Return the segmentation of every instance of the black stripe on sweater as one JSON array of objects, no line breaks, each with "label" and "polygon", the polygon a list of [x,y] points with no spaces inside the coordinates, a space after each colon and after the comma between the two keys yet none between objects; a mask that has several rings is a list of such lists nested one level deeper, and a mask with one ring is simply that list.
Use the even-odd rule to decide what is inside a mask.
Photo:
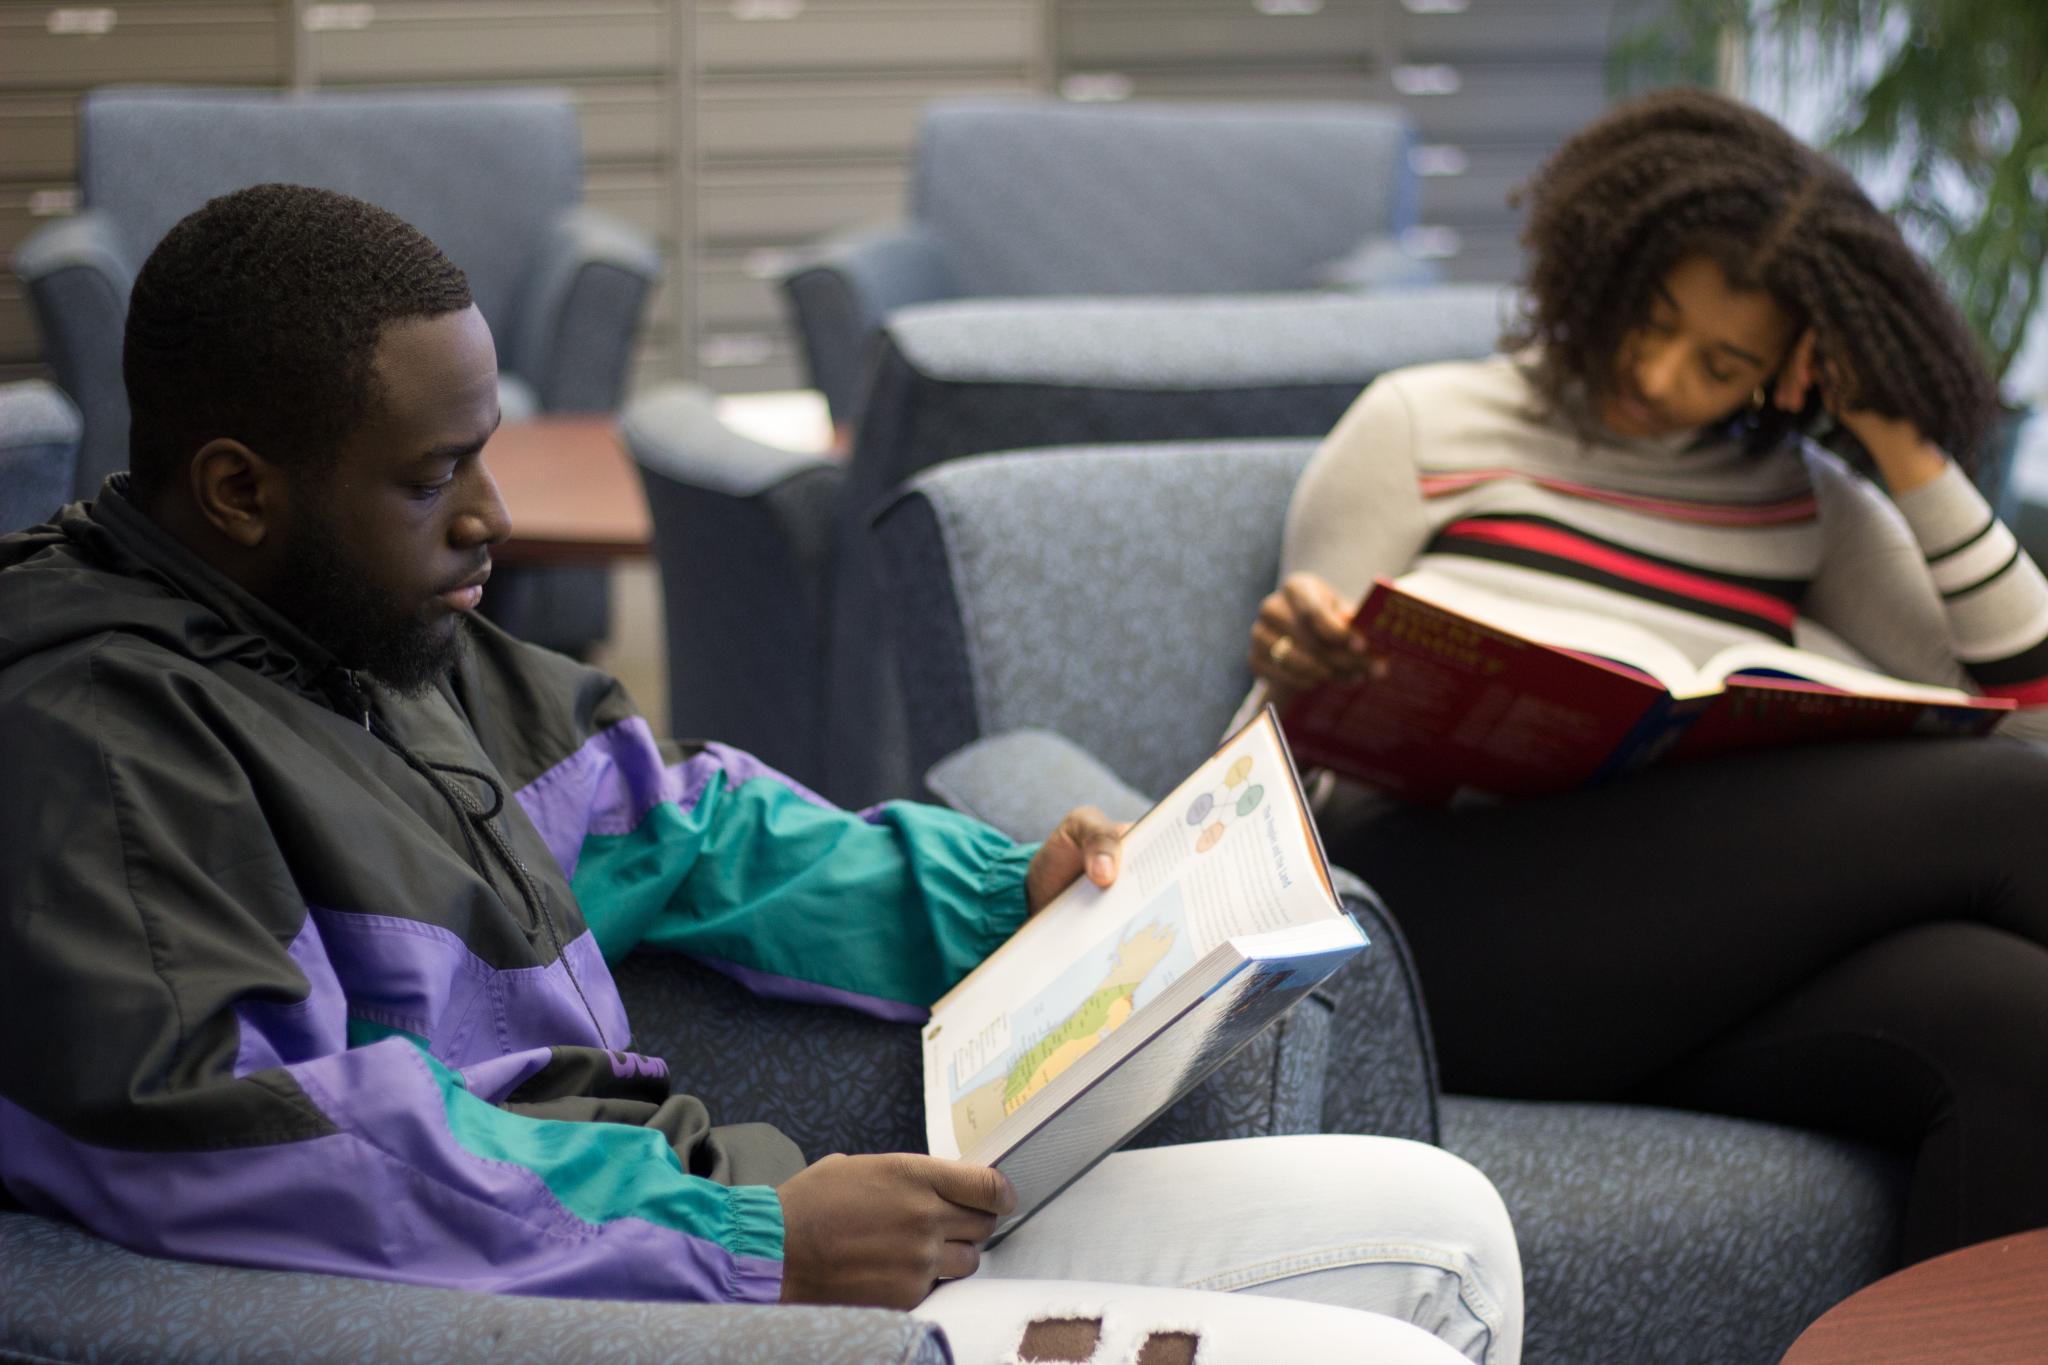
[{"label": "black stripe on sweater", "polygon": [[1429,548],[1430,553],[1451,554],[1495,562],[1512,564],[1607,588],[1641,600],[1652,601],[1696,615],[1752,630],[1785,644],[1793,643],[1793,633],[1774,621],[1716,603],[1710,603],[1682,593],[1657,588],[1622,575],[1605,572],[1570,559],[1491,542],[1439,535]]},{"label": "black stripe on sweater", "polygon": [[1995,569],[1977,580],[1964,586],[1940,593],[1944,600],[1953,600],[1978,590],[2007,573],[2018,561],[2023,552],[2021,547],[2015,543],[2013,550],[2006,560]]}]

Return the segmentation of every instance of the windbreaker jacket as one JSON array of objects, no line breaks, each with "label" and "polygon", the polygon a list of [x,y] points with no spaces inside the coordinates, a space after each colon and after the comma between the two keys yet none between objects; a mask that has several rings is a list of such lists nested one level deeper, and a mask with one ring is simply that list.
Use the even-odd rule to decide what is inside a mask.
[{"label": "windbreaker jacket", "polygon": [[764,1125],[714,1129],[700,1104],[669,1094],[664,1063],[637,1055],[606,961],[643,942],[700,957],[768,995],[827,1000],[909,1021],[1021,923],[1029,848],[946,811],[906,803],[843,813],[743,754],[711,743],[665,754],[614,680],[481,625],[445,687],[404,699],[350,674],[280,616],[209,569],[126,501],[118,475],[96,500],[0,544],[0,1181],[15,1199],[145,1253],[495,1291],[653,1299],[774,1301],[780,1291],[782,1222],[773,1182],[802,1164],[792,1145]]}]

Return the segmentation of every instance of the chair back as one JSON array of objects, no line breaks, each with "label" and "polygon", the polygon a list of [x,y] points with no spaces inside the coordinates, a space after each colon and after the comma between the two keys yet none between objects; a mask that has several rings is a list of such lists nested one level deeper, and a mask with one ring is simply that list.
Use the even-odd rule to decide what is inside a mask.
[{"label": "chair back", "polygon": [[0,535],[45,522],[70,497],[81,431],[80,415],[57,389],[38,380],[0,386]]},{"label": "chair back", "polygon": [[1417,193],[1406,155],[1413,135],[1405,116],[1394,108],[1365,104],[1207,105],[1186,104],[1074,105],[1048,98],[936,100],[923,117],[914,162],[911,214],[936,239],[963,296],[1185,294],[1290,290],[1317,284],[1316,271],[1373,238],[1396,235],[1413,221]]},{"label": "chair back", "polygon": [[177,89],[110,89],[86,95],[80,114],[80,179],[84,205],[110,219],[136,267],[174,223],[213,197],[254,184],[276,181],[314,185],[372,201],[407,220],[436,242],[465,271],[479,308],[497,336],[510,337],[518,288],[558,214],[580,200],[580,151],[575,110],[566,92],[539,90],[308,93]]},{"label": "chair back", "polygon": [[1161,794],[1212,751],[1251,682],[1246,658],[1249,623],[1276,578],[1285,508],[1314,440],[1135,445],[1011,453],[950,462],[920,474],[877,522],[918,773],[969,740],[1025,727],[1043,727],[1072,739],[1141,791]]}]

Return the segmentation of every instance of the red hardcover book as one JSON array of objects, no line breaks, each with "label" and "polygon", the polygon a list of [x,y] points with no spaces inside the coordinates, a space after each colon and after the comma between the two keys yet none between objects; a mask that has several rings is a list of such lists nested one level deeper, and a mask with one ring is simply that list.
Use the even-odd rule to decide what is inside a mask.
[{"label": "red hardcover book", "polygon": [[1443,803],[1465,795],[1512,797],[1569,789],[1658,761],[1745,748],[1844,738],[1918,734],[1973,735],[1986,733],[2014,703],[1890,678],[1805,651],[1764,642],[1736,644],[1695,667],[1674,647],[1636,625],[1565,608],[1522,603],[1430,573],[1377,582],[1351,623],[1372,655],[1386,662],[1385,676],[1325,685],[1295,698],[1281,714],[1290,744],[1302,766],[1326,767],[1414,802]]}]

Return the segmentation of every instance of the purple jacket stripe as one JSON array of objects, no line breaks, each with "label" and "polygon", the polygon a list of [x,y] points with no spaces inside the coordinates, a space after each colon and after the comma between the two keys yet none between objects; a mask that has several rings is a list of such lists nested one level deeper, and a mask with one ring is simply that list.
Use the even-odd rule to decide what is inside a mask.
[{"label": "purple jacket stripe", "polygon": [[[631,1033],[621,999],[594,939],[587,931],[565,945],[560,959],[544,967],[495,969],[480,960],[450,930],[396,917],[311,909],[332,975],[346,994],[349,1014],[424,1038],[435,1055],[459,1070],[481,1060],[550,1045],[625,1048]],[[600,1039],[568,973],[571,967],[604,1033]]]},{"label": "purple jacket stripe", "polygon": [[338,1052],[346,1047],[346,1006],[343,990],[326,951],[315,914],[310,913],[287,951],[306,979],[309,993],[299,1001],[285,1002],[251,999],[238,1003],[234,1012],[240,1036],[233,1074],[238,1078],[268,1068]]},{"label": "purple jacket stripe", "polygon": [[[588,835],[630,833],[655,805],[668,801],[686,809],[694,805],[715,774],[723,773],[730,789],[757,778],[773,780],[808,802],[831,810],[837,807],[800,783],[739,750],[712,742],[682,764],[665,764],[646,720],[635,715],[591,736],[577,751],[515,793],[521,806],[568,877],[573,878],[583,841]],[[860,817],[872,822],[881,806],[859,812]]]},{"label": "purple jacket stripe", "polygon": [[887,1020],[920,1024],[930,1017],[926,1007],[833,987],[760,970],[709,955],[688,954],[695,960],[737,981],[754,994],[766,998],[835,1005]]},{"label": "purple jacket stripe", "polygon": [[393,1040],[291,1068],[295,1078],[344,1132],[292,1143],[204,1152],[131,1152],[78,1144],[24,1109],[0,1099],[0,1143],[10,1152],[8,1189],[36,1212],[72,1218],[147,1255],[368,1277],[471,1291],[621,1299],[772,1302],[779,1296],[781,1268],[776,1260],[733,1256],[715,1243],[630,1217],[591,1225],[566,1211],[527,1168],[474,1157],[447,1130],[442,1101],[422,1058],[408,1042]]}]

